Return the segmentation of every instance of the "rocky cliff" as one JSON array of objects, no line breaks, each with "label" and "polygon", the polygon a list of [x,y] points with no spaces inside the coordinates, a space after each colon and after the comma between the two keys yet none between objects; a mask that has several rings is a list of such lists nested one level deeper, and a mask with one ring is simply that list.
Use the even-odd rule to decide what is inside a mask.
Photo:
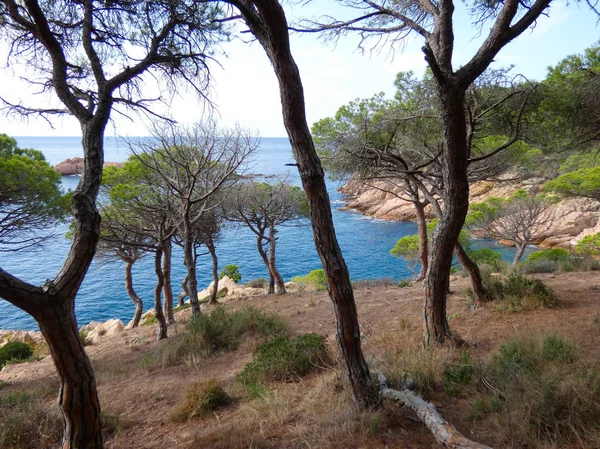
[{"label": "rocky cliff", "polygon": [[[588,235],[600,232],[600,202],[588,199],[578,198],[569,198],[561,201],[554,206],[554,213],[557,219],[550,229],[534,242],[542,247],[560,247],[569,248],[582,238]],[[412,204],[398,197],[400,193],[397,187],[383,181],[374,182],[370,187],[355,179],[352,179],[339,190],[346,195],[343,209],[356,211],[368,216],[395,221],[410,221],[416,218]],[[470,194],[470,202],[481,202],[492,196],[507,197],[520,188],[532,193],[540,191],[544,180],[533,178],[519,182],[479,182],[472,186]],[[426,211],[429,218],[435,217],[432,210],[429,206]]]}]

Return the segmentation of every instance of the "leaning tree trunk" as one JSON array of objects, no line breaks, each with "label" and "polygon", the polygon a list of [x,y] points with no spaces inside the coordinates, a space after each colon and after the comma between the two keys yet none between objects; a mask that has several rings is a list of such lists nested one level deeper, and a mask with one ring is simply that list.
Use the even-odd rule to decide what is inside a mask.
[{"label": "leaning tree trunk", "polygon": [[489,296],[484,286],[479,267],[469,256],[460,243],[457,242],[455,249],[455,253],[461,264],[470,276],[472,287],[475,298],[475,305],[478,306],[489,299]]},{"label": "leaning tree trunk", "polygon": [[125,287],[128,294],[135,306],[135,311],[134,316],[131,322],[131,328],[135,328],[139,326],[141,319],[143,311],[143,303],[142,299],[138,296],[133,287],[132,269],[134,262],[133,260],[129,260],[126,262],[125,277]]},{"label": "leaning tree trunk", "polygon": [[446,314],[447,293],[454,250],[468,210],[469,183],[467,174],[468,158],[468,150],[466,142],[466,124],[464,106],[464,89],[451,81],[447,81],[439,87],[441,118],[443,126],[442,141],[444,162],[441,166],[444,184],[444,209],[432,238],[430,259],[425,284],[425,297],[424,310],[426,343],[442,342],[451,336]]},{"label": "leaning tree trunk", "polygon": [[190,302],[192,310],[192,314],[196,316],[200,315],[200,306],[198,296],[196,269],[196,262],[194,256],[194,250],[193,239],[189,217],[184,216],[183,223],[184,232],[183,240],[184,264],[187,270],[187,274]]},{"label": "leaning tree trunk", "polygon": [[270,247],[269,250],[269,270],[272,274],[272,278],[275,282],[277,287],[276,294],[280,295],[287,294],[285,284],[279,272],[276,267],[276,229],[272,226],[270,227],[269,240]]},{"label": "leaning tree trunk", "polygon": [[421,272],[415,282],[419,282],[425,279],[428,266],[428,244],[427,225],[425,213],[425,208],[420,202],[415,202],[414,206],[416,214],[417,225],[419,241],[419,257],[421,261]]},{"label": "leaning tree trunk", "polygon": [[161,265],[162,255],[162,249],[157,248],[155,256],[155,274],[157,279],[157,283],[154,290],[154,308],[158,326],[157,340],[161,340],[167,338],[167,324],[161,302],[161,295],[164,285],[163,273]]},{"label": "leaning tree trunk", "polygon": [[239,0],[237,4],[249,28],[263,47],[272,64],[279,83],[284,123],[298,167],[303,187],[308,199],[310,217],[313,229],[315,245],[320,258],[328,281],[328,291],[333,303],[337,326],[337,338],[343,367],[348,377],[354,399],[363,407],[371,407],[379,404],[378,390],[375,382],[371,377],[361,346],[361,337],[356,307],[349,273],[338,244],[332,218],[330,201],[320,160],[317,155],[306,119],[304,95],[300,75],[290,49],[288,26],[283,9],[277,0]]},{"label": "leaning tree trunk", "polygon": [[172,249],[172,244],[170,239],[162,244],[162,250],[163,254],[162,259],[162,271],[164,283],[163,289],[164,293],[164,314],[169,325],[175,323],[175,319],[173,311],[173,295],[171,281],[171,271]]},{"label": "leaning tree trunk", "polygon": [[517,251],[513,260],[513,266],[517,267],[523,255],[526,248],[526,245],[523,241],[521,244],[517,244]]},{"label": "leaning tree trunk", "polygon": [[218,266],[218,258],[216,252],[215,247],[212,241],[207,241],[206,245],[211,256],[212,261],[212,265],[213,287],[210,296],[209,305],[213,305],[218,304],[217,296],[218,292],[219,281]]},{"label": "leaning tree trunk", "polygon": [[188,281],[187,274],[184,279],[181,283],[182,289],[183,290],[178,296],[178,306],[180,307],[185,305],[185,298],[190,295],[189,294]]},{"label": "leaning tree trunk", "polygon": [[268,290],[268,294],[275,294],[275,278],[271,270],[271,266],[269,262],[269,259],[266,253],[262,244],[264,237],[259,235],[257,238],[257,248],[263,262],[268,270],[269,276]]}]

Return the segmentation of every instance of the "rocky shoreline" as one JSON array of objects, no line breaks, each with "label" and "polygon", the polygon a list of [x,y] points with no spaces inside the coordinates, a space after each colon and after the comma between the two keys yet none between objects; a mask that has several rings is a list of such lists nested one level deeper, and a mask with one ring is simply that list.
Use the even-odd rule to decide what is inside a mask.
[{"label": "rocky shoreline", "polygon": [[[558,247],[567,249],[571,248],[583,237],[600,232],[600,202],[583,198],[568,198],[562,200],[553,206],[555,216],[560,218],[539,238],[532,243],[544,248]],[[345,195],[342,210],[351,210],[375,218],[396,221],[412,221],[416,219],[413,207],[411,203],[400,198],[395,194],[399,189],[385,181],[372,182],[370,187],[355,179],[351,179],[338,190]],[[507,197],[520,188],[532,193],[540,192],[544,180],[540,178],[533,178],[519,182],[504,181],[495,183],[487,181],[474,184],[471,188],[470,195],[470,202],[481,202],[492,196],[501,197]],[[434,218],[433,210],[429,206],[426,210],[427,218]],[[505,244],[509,242],[499,242]]]},{"label": "rocky shoreline", "polygon": [[[84,159],[80,157],[75,157],[66,159],[56,165],[54,169],[63,176],[67,176],[80,175],[83,173],[84,163]],[[111,166],[115,166],[119,167],[124,164],[121,162],[104,162],[104,168]]]}]

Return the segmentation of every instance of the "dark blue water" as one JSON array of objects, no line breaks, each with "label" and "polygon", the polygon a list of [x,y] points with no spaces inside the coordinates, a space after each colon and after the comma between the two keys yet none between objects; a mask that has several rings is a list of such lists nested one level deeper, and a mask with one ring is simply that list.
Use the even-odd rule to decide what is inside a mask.
[{"label": "dark blue water", "polygon": [[[416,226],[412,223],[391,222],[368,218],[355,213],[340,211],[342,196],[336,191],[337,183],[329,182],[328,187],[333,209],[333,215],[339,242],[353,279],[392,277],[399,280],[411,275],[404,261],[388,254],[397,239],[416,232]],[[77,295],[76,312],[80,325],[93,320],[101,321],[117,317],[127,322],[133,314],[133,307],[124,290],[123,267],[119,261],[98,259],[94,261]],[[68,228],[64,225],[55,229],[56,237],[47,242],[41,250],[3,254],[0,265],[4,269],[26,281],[39,284],[55,276],[68,252],[69,244],[63,237]],[[314,247],[310,225],[282,227],[279,234],[278,253],[278,267],[285,280],[321,267]],[[224,228],[218,247],[220,267],[230,264],[238,265],[244,281],[259,277],[268,278],[268,273],[256,251],[254,235],[244,227],[231,226]],[[300,185],[296,167],[286,167],[285,163],[294,163],[287,138],[265,138],[252,158],[250,172],[271,175],[287,176],[290,183]],[[53,166],[66,158],[82,156],[80,141],[78,137],[16,137],[20,147],[40,149]],[[151,256],[134,265],[134,287],[145,302],[147,308],[151,308],[155,281]],[[0,329],[33,329],[37,327],[34,320],[23,312],[0,299]],[[129,156],[128,147],[120,138],[107,137],[105,141],[105,161],[123,161]],[[179,285],[185,274],[180,250],[175,248],[173,256],[173,286],[175,295],[179,294]],[[211,268],[209,256],[198,259],[199,289],[203,289],[211,280]],[[475,245],[500,249],[509,261],[513,250],[489,241],[478,241]],[[66,189],[75,189],[79,177],[63,177],[63,184]]]}]

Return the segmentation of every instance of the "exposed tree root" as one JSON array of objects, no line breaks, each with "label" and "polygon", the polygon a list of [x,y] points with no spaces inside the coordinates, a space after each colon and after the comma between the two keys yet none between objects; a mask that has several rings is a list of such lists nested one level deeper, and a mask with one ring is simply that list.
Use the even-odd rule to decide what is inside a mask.
[{"label": "exposed tree root", "polygon": [[386,378],[380,371],[376,371],[378,375],[380,383],[380,396],[386,399],[390,399],[403,406],[407,407],[416,413],[418,417],[432,433],[437,442],[443,447],[453,449],[493,449],[488,446],[483,445],[468,439],[450,424],[444,420],[436,409],[434,405],[426,401],[417,394],[409,389],[395,390],[388,387]]}]

